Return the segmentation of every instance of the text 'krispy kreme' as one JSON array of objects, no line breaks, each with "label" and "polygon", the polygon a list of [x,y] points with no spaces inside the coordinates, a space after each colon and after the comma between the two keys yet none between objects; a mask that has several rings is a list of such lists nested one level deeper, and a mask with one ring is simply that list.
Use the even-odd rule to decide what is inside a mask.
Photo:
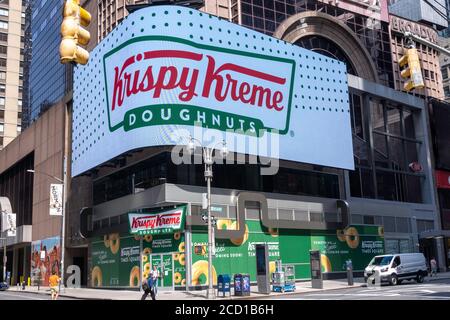
[{"label": "text 'krispy kreme'", "polygon": [[[255,70],[233,63],[217,64],[213,56],[178,50],[157,50],[135,55],[128,58],[121,67],[115,67],[114,71],[115,77],[111,110],[114,111],[118,107],[122,107],[126,98],[140,93],[151,92],[153,98],[159,98],[164,90],[170,90],[179,89],[178,99],[183,102],[190,102],[194,96],[201,96],[208,99],[213,96],[215,100],[222,102],[228,97],[234,101],[238,101],[246,105],[262,107],[279,111],[283,110],[283,92],[275,90],[258,83],[265,81],[281,85],[286,84],[286,79]],[[160,58],[171,59],[186,59],[186,66],[182,68],[168,65],[158,66],[147,64],[144,69],[137,68],[131,73],[127,71],[128,67],[143,60],[151,60]],[[200,79],[200,69],[193,63],[188,62],[207,63],[206,72]],[[238,75],[244,75],[254,80],[254,84],[240,79]],[[195,91],[197,87],[203,88],[200,93]],[[197,81],[201,81],[201,86],[197,86]]]},{"label": "text 'krispy kreme'", "polygon": [[[192,125],[200,122],[202,126],[222,130],[248,131],[252,134],[265,129],[287,130],[292,94],[292,79],[295,69],[293,60],[270,57],[233,50],[226,50],[215,47],[203,47],[191,42],[175,38],[169,38],[162,41],[147,37],[141,39],[135,39],[129,44],[125,44],[104,56],[104,67],[107,90],[108,112],[111,131],[122,126],[126,132],[141,127],[169,124]],[[190,112],[191,118],[186,121],[184,114]],[[162,112],[173,116],[161,116]]]},{"label": "text 'krispy kreme'", "polygon": [[171,227],[178,226],[181,222],[181,212],[177,213],[169,214],[153,215],[155,216],[137,217],[139,218],[134,217],[132,223],[132,229],[153,229],[161,227]]}]

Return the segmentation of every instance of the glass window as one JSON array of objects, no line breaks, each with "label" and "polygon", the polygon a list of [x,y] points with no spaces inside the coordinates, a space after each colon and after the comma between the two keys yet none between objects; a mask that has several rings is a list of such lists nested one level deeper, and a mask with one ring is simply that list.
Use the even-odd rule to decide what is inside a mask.
[{"label": "glass window", "polygon": [[442,73],[442,76],[445,81],[448,77],[448,69],[449,68],[445,67],[441,69]]},{"label": "glass window", "polygon": [[375,224],[375,221],[374,216],[364,216],[363,218],[363,222],[364,224],[373,225]]},{"label": "glass window", "polygon": [[396,217],[396,228],[397,232],[402,233],[409,233],[410,231],[410,222],[408,218]]},{"label": "glass window", "polygon": [[385,242],[385,253],[388,254],[392,254],[399,253],[399,241],[397,240],[386,239]]},{"label": "glass window", "polygon": [[401,128],[401,119],[400,110],[401,109],[388,107],[387,110],[387,124],[389,133],[394,134],[399,136],[402,135]]},{"label": "glass window", "polygon": [[396,232],[396,230],[395,217],[385,216],[383,218],[384,228],[385,232]]},{"label": "glass window", "polygon": [[407,109],[403,109],[404,125],[404,136],[408,138],[415,139],[415,130],[413,113],[411,112]]},{"label": "glass window", "polygon": [[351,216],[351,220],[353,224],[363,224],[363,217],[362,215],[352,214]]},{"label": "glass window", "polygon": [[386,130],[385,126],[384,113],[384,109],[382,104],[377,101],[371,99],[370,102],[370,106],[371,116],[372,126],[373,130],[376,130],[381,132],[385,132]]}]

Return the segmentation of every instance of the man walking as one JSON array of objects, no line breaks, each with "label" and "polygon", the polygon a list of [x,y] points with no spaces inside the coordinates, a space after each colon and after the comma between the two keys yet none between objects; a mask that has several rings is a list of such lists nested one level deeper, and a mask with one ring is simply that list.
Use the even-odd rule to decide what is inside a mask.
[{"label": "man walking", "polygon": [[141,300],[145,300],[150,293],[152,300],[156,300],[155,295],[155,286],[152,277],[148,277],[148,279],[144,279],[142,285],[143,291],[144,289],[144,294],[142,295]]},{"label": "man walking", "polygon": [[437,263],[434,257],[430,260],[431,276],[430,274],[431,278],[434,274],[436,277],[437,273]]}]

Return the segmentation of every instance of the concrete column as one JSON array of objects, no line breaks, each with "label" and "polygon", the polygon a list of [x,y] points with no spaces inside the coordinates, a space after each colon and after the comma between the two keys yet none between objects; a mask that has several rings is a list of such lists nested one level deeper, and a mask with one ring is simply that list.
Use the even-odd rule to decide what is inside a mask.
[{"label": "concrete column", "polygon": [[439,271],[443,272],[447,271],[446,268],[446,255],[444,242],[444,238],[440,237],[442,238],[436,238],[434,239],[437,256],[436,258],[438,263],[438,267]]},{"label": "concrete column", "polygon": [[413,249],[413,252],[419,252],[419,234],[417,228],[417,220],[416,216],[412,216],[410,221],[411,223],[411,233]]},{"label": "concrete column", "polygon": [[11,276],[11,285],[15,285],[19,281],[18,274],[18,268],[19,250],[18,248],[14,248],[12,249],[13,255],[12,265]]}]

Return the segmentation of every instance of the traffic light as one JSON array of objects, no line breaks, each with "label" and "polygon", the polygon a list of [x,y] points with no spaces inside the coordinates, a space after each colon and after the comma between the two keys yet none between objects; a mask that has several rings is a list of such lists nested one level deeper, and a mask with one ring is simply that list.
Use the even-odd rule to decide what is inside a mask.
[{"label": "traffic light", "polygon": [[90,33],[82,27],[87,27],[91,21],[91,14],[80,6],[80,0],[66,0],[63,9],[63,21],[61,27],[61,34],[62,40],[60,46],[60,60],[63,64],[72,62],[84,65],[89,61],[89,52],[81,47],[79,45],[87,45],[90,40]]},{"label": "traffic light", "polygon": [[409,92],[414,89],[419,89],[424,88],[424,83],[422,75],[418,53],[416,48],[412,47],[413,48],[408,49],[406,54],[399,60],[399,64],[400,68],[405,68],[401,72],[401,77],[410,80],[404,85],[404,89]]}]

